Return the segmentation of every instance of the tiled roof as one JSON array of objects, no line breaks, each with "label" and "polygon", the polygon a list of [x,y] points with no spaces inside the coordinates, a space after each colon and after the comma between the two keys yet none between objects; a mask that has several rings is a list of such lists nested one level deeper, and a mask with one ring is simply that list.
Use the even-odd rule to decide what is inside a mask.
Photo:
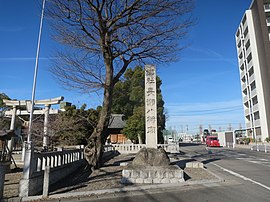
[{"label": "tiled roof", "polygon": [[124,128],[125,124],[125,121],[123,119],[124,115],[122,114],[111,114],[111,115],[108,128],[113,128],[120,129]]}]

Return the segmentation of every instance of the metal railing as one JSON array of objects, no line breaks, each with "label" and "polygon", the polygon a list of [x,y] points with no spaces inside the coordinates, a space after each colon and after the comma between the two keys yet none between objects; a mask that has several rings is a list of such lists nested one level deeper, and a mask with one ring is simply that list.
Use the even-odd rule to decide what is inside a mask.
[{"label": "metal railing", "polygon": [[251,146],[251,150],[256,151],[261,151],[266,152],[264,153],[270,152],[270,144],[267,144],[263,143],[261,144],[256,144]]}]

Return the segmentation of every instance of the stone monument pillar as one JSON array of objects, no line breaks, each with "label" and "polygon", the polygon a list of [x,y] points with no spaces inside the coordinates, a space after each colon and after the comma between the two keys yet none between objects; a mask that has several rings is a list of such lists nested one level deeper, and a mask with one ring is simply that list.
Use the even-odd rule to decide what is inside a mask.
[{"label": "stone monument pillar", "polygon": [[48,135],[48,122],[50,107],[52,105],[48,104],[45,104],[44,119],[44,129],[43,144],[43,148],[46,152],[48,149],[49,138]]},{"label": "stone monument pillar", "polygon": [[157,113],[156,84],[156,67],[153,65],[145,65],[145,113],[146,139],[146,147],[149,148],[157,148]]}]

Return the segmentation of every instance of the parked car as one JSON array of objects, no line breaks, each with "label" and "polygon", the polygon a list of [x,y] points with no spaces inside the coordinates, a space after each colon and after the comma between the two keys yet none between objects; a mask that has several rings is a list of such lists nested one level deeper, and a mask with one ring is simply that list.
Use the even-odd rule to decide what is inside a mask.
[{"label": "parked car", "polygon": [[207,136],[206,139],[206,145],[210,147],[220,147],[220,144],[217,136]]}]

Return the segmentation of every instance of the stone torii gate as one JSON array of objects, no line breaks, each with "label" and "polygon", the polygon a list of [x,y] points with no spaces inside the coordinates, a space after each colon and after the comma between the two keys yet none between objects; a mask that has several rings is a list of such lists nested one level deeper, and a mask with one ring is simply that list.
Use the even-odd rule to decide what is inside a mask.
[{"label": "stone torii gate", "polygon": [[[43,144],[43,148],[47,150],[48,144],[48,120],[49,114],[56,114],[60,111],[51,109],[51,105],[59,104],[60,102],[64,100],[64,99],[63,95],[59,97],[50,99],[40,100],[35,100],[34,103],[36,105],[43,105],[46,107],[43,109],[34,110],[33,114],[35,114],[39,115],[44,114],[44,129]],[[3,102],[7,105],[5,106],[10,106],[13,108],[10,110],[5,112],[5,116],[11,116],[11,119],[10,130],[14,130],[15,128],[15,119],[16,115],[30,115],[31,104],[31,100],[8,100],[4,99]],[[13,143],[11,139],[8,143],[8,147],[10,152],[12,152],[12,149]],[[19,109],[19,107],[23,107],[21,106],[26,107],[27,110],[23,110]]]}]

